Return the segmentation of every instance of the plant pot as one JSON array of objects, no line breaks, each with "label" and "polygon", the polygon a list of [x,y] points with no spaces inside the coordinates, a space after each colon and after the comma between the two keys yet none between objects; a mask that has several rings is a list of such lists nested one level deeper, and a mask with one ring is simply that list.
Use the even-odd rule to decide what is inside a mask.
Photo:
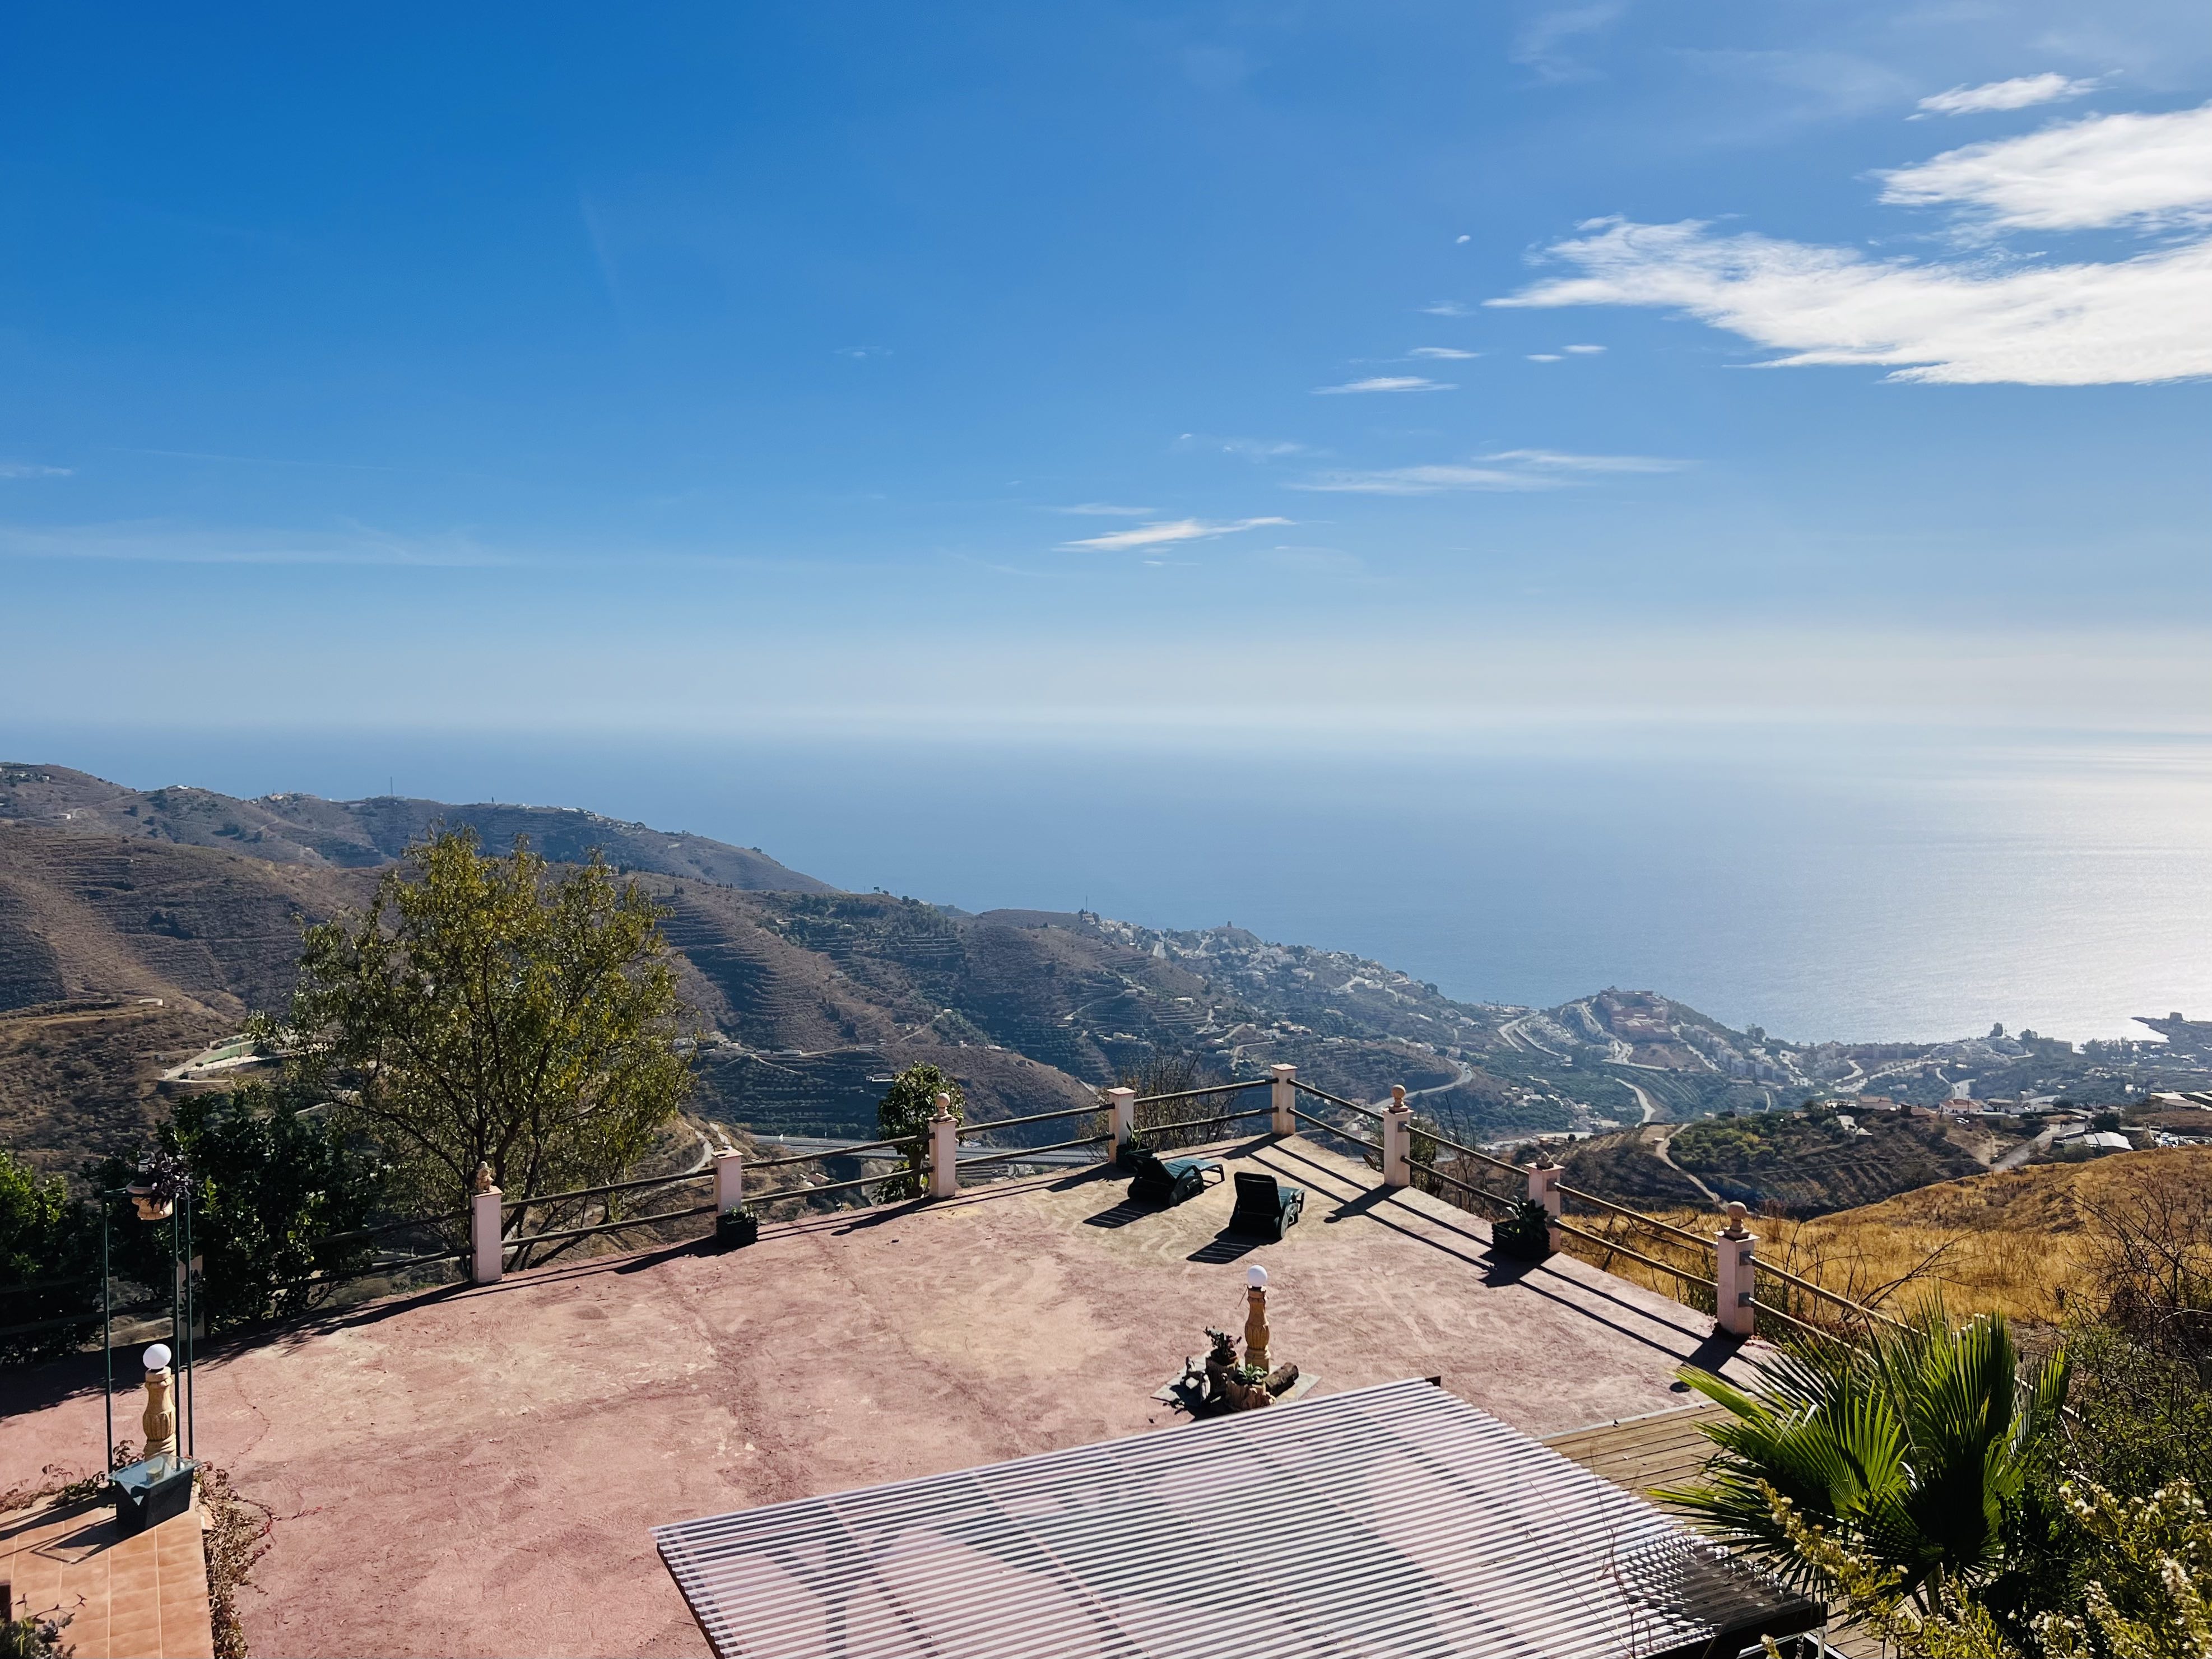
[{"label": "plant pot", "polygon": [[137,1218],[143,1221],[152,1221],[168,1218],[173,1212],[173,1200],[156,1197],[152,1188],[134,1186],[125,1189],[136,1208]]},{"label": "plant pot", "polygon": [[114,1471],[110,1478],[110,1490],[114,1502],[117,1533],[127,1538],[185,1512],[191,1505],[197,1462],[166,1454]]},{"label": "plant pot", "polygon": [[757,1242],[758,1235],[758,1219],[752,1215],[743,1212],[723,1212],[717,1214],[715,1233],[718,1246],[724,1249],[737,1248],[750,1245]]}]

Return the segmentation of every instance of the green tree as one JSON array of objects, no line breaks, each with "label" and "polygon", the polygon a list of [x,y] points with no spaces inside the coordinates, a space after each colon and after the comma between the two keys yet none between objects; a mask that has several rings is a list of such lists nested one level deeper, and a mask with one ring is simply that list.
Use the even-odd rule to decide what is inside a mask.
[{"label": "green tree", "polygon": [[0,1149],[0,1328],[46,1327],[0,1336],[0,1361],[25,1362],[71,1352],[82,1341],[87,1326],[47,1324],[97,1306],[100,1296],[98,1217],[71,1196],[61,1176],[40,1179],[34,1169]]},{"label": "green tree", "polygon": [[[193,1250],[203,1261],[199,1306],[212,1332],[260,1323],[309,1310],[328,1298],[331,1275],[353,1273],[373,1261],[375,1243],[343,1237],[368,1225],[378,1212],[389,1182],[390,1169],[372,1149],[349,1141],[295,1083],[279,1088],[252,1083],[228,1094],[184,1097],[156,1133],[158,1149],[181,1156],[191,1172]],[[118,1273],[151,1287],[162,1287],[172,1256],[169,1223],[141,1223],[126,1200],[115,1200],[110,1225]],[[88,1171],[101,1190],[114,1190],[131,1179],[131,1162],[113,1157]]]},{"label": "green tree", "polygon": [[465,829],[410,848],[363,911],[307,928],[290,1020],[302,1073],[342,1103],[347,1122],[368,1133],[392,1160],[400,1192],[440,1212],[465,1206],[481,1164],[511,1200],[618,1180],[678,1111],[692,1083],[688,1062],[672,1050],[680,1007],[659,909],[635,881],[618,884],[595,849],[586,865],[556,876],[520,836],[507,858],[485,856]]},{"label": "green tree", "polygon": [[929,1127],[936,1114],[936,1096],[943,1092],[950,1097],[950,1110],[956,1121],[964,1118],[964,1094],[959,1084],[934,1064],[917,1063],[899,1073],[878,1105],[877,1116],[878,1138],[886,1140],[915,1139],[915,1144],[906,1149],[906,1168],[878,1186],[878,1201],[885,1202],[917,1196],[925,1192]]},{"label": "green tree", "polygon": [[1701,1481],[1657,1494],[1692,1512],[1725,1540],[1765,1557],[1802,1585],[1812,1577],[1776,1518],[1770,1494],[1780,1494],[1805,1521],[1897,1577],[1899,1593],[1931,1608],[1946,1585],[1960,1588],[1990,1580],[2003,1564],[2008,1529],[2043,1488],[2037,1478],[2065,1397],[2069,1370],[2062,1354],[2025,1373],[2003,1318],[1984,1315],[1954,1329],[1932,1304],[1907,1330],[1881,1330],[1859,1346],[1814,1339],[1760,1364],[1750,1389],[1692,1368],[1682,1377],[1731,1414],[1705,1431],[1719,1448]]}]

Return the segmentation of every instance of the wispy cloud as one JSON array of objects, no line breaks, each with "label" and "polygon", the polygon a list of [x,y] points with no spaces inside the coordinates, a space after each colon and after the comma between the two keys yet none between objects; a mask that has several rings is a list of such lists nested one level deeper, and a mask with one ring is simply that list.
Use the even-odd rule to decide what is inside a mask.
[{"label": "wispy cloud", "polygon": [[1892,380],[1959,384],[2147,384],[2212,375],[2212,238],[2201,231],[2212,219],[2212,106],[2170,114],[2094,117],[2014,138],[1966,147],[1881,175],[1886,202],[1951,207],[1965,231],[2197,228],[2199,234],[2128,258],[2057,264],[1977,258],[1875,262],[1852,247],[1806,244],[1747,234],[1716,234],[1704,221],[1661,225],[1596,220],[1548,252],[1580,272],[1486,302],[1502,306],[1636,305],[1679,311],[1782,354],[1767,367],[1850,364],[1892,367]]},{"label": "wispy cloud", "polygon": [[1179,447],[1217,451],[1256,462],[1266,462],[1313,452],[1308,445],[1291,441],[1183,433],[1176,440]]},{"label": "wispy cloud", "polygon": [[1418,308],[1425,314],[1447,318],[1463,318],[1476,314],[1474,308],[1456,301],[1437,301]]},{"label": "wispy cloud", "polygon": [[1883,201],[1893,204],[1946,206],[1963,210],[1981,224],[1999,229],[2076,230],[2131,225],[2149,228],[2202,222],[2212,210],[2212,102],[2196,109],[2151,115],[2121,113],[2055,125],[2024,136],[1962,147],[1917,164],[1882,173]]},{"label": "wispy cloud", "polygon": [[1542,8],[1529,17],[1517,32],[1510,51],[1513,61],[1534,70],[1543,80],[1556,82],[1590,78],[1594,72],[1568,49],[1583,38],[1601,34],[1627,10],[1626,0],[1595,0],[1595,3]]},{"label": "wispy cloud", "polygon": [[1230,521],[1210,521],[1194,518],[1151,523],[1135,528],[1060,544],[1062,550],[1119,551],[1203,540],[1261,527],[1288,526],[1295,521],[1279,516],[1260,516]]},{"label": "wispy cloud", "polygon": [[155,520],[58,526],[0,526],[0,557],[104,561],[146,563],[471,568],[533,562],[531,559],[485,547],[463,536],[413,537],[386,533],[365,527],[338,532],[213,529]]},{"label": "wispy cloud", "polygon": [[1528,354],[1527,360],[1533,362],[1549,363],[1563,361],[1561,355],[1548,353]]},{"label": "wispy cloud", "polygon": [[20,479],[73,476],[73,469],[64,467],[10,460],[0,460],[0,478]]},{"label": "wispy cloud", "polygon": [[1604,353],[1607,348],[1601,344],[1583,343],[1567,344],[1564,349],[1566,353],[1571,355],[1597,355]]},{"label": "wispy cloud", "polygon": [[1449,492],[1527,492],[1565,488],[1593,475],[1667,472],[1680,469],[1682,462],[1656,457],[1588,455],[1540,449],[1516,449],[1476,457],[1475,463],[1418,465],[1362,471],[1346,471],[1318,475],[1295,486],[1311,491],[1387,495],[1420,495]]},{"label": "wispy cloud", "polygon": [[1455,389],[1453,386],[1419,376],[1373,376],[1343,384],[1314,388],[1316,395],[1435,392]]},{"label": "wispy cloud", "polygon": [[1596,455],[1537,449],[1516,449],[1488,454],[1483,459],[1557,471],[1587,473],[1663,473],[1682,470],[1688,463],[1672,458],[1630,455]]},{"label": "wispy cloud", "polygon": [[1962,85],[1919,100],[1915,120],[1929,114],[1953,116],[2014,110],[2070,100],[2098,89],[2104,83],[2101,78],[2074,79],[2053,71],[1972,86]]},{"label": "wispy cloud", "polygon": [[1079,516],[1142,518],[1158,510],[1149,507],[1130,506],[1093,501],[1059,507],[1051,509],[1062,514]]},{"label": "wispy cloud", "polygon": [[1422,346],[1413,349],[1407,355],[1413,358],[1451,361],[1472,360],[1480,356],[1480,353],[1450,347],[1433,346]]}]

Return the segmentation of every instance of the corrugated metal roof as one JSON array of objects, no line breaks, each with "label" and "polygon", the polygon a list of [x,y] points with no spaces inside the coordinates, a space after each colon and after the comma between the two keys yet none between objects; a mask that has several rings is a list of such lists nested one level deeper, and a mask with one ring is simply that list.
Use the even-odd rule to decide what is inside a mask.
[{"label": "corrugated metal roof", "polygon": [[1652,1506],[1436,1387],[1417,1380],[1019,1460],[658,1528],[660,1553],[717,1654],[726,1659],[1229,1659],[1473,1656],[1535,1659],[1738,1654],[1763,1630],[1778,1637],[1811,1628],[1821,1616]]}]

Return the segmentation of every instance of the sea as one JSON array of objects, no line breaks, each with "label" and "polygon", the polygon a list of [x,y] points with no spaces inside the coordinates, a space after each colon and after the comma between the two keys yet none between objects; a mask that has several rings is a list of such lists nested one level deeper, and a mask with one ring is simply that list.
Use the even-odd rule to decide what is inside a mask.
[{"label": "sea", "polygon": [[188,782],[242,796],[284,790],[573,805],[755,848],[842,888],[886,890],[967,908],[1089,909],[1161,928],[1235,924],[1269,939],[1358,952],[1470,1000],[1545,1006],[1609,987],[1661,992],[1738,1028],[1755,1024],[1785,1040],[1929,1041],[2022,1027],[2075,1040],[2147,1035],[2135,1014],[2212,1016],[2212,748],[2197,741],[1825,732],[1546,733],[1430,748],[1178,738],[1176,742],[880,740],[856,732],[671,737],[655,733],[0,729],[10,759],[63,763],[141,787]]}]

